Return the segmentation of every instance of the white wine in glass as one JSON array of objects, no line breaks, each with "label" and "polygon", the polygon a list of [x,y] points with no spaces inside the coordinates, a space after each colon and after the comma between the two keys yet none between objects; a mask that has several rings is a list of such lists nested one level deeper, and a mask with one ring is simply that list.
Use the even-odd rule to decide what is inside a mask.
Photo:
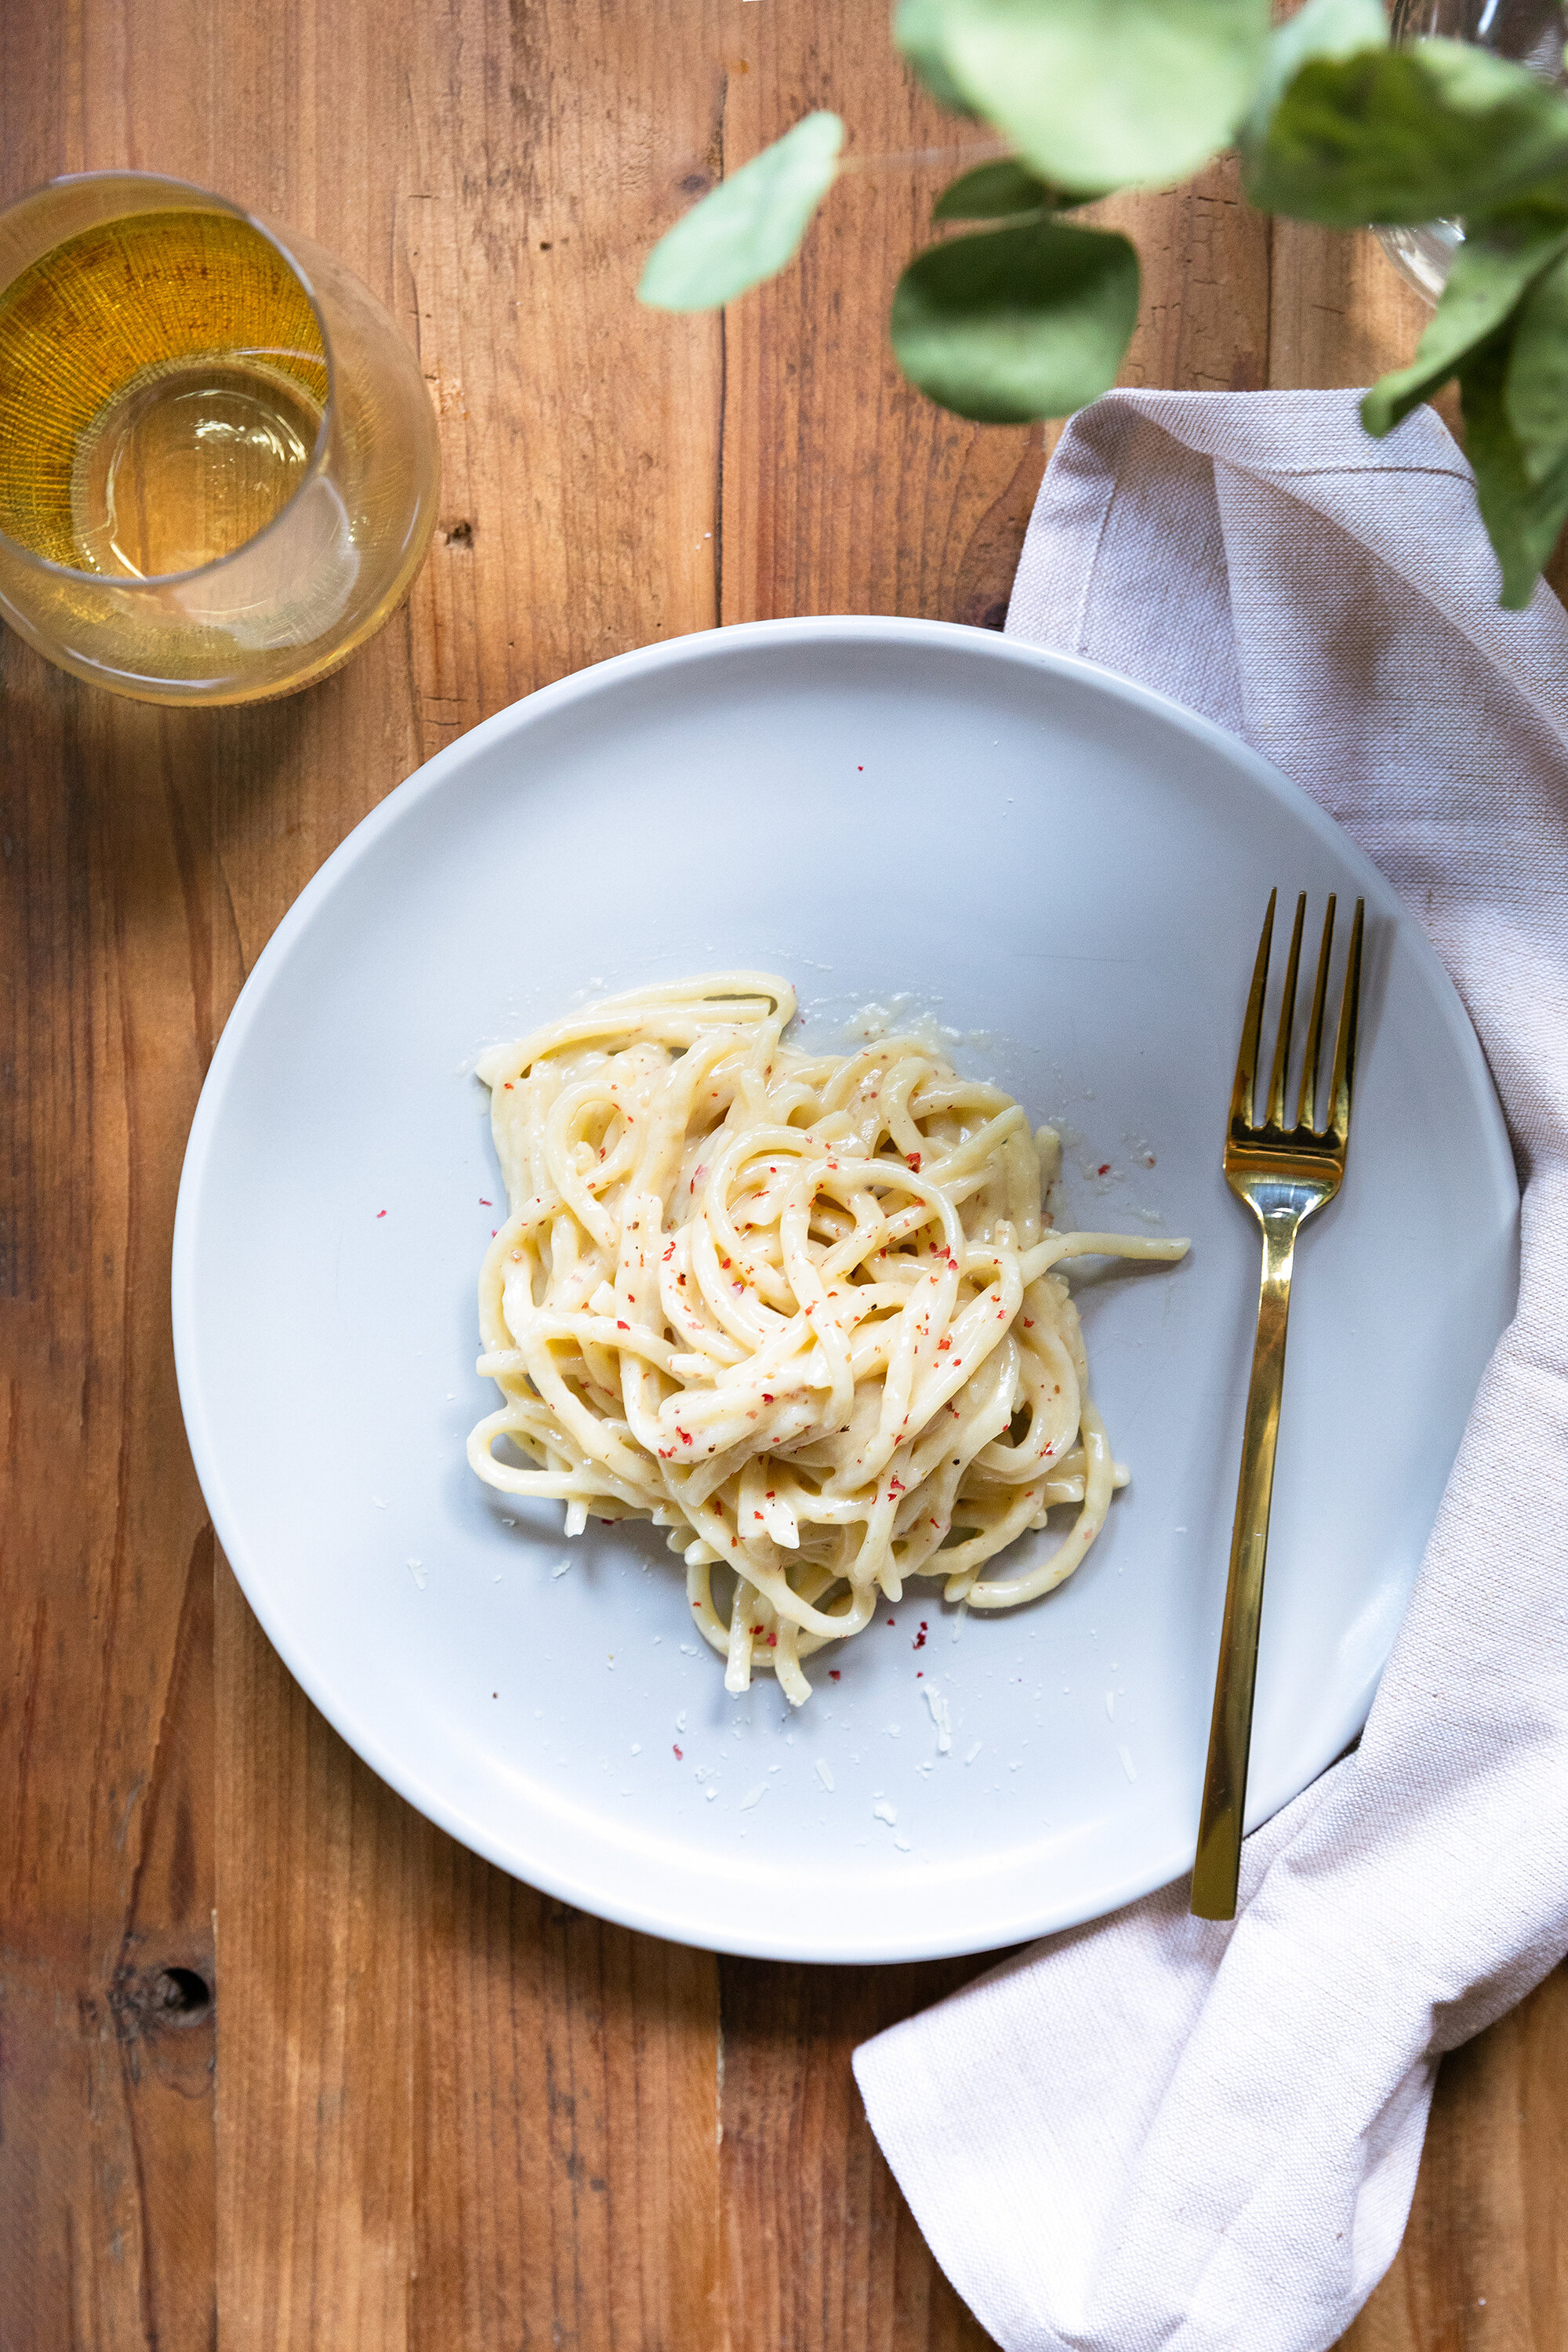
[{"label": "white wine in glass", "polygon": [[225,200],[153,175],[106,173],[55,182],[0,215],[0,614],[52,661],[112,691],[168,702],[238,701],[292,691],[333,669],[388,616],[407,589],[429,543],[440,480],[435,420],[415,356],[373,295],[307,239],[282,236]]}]

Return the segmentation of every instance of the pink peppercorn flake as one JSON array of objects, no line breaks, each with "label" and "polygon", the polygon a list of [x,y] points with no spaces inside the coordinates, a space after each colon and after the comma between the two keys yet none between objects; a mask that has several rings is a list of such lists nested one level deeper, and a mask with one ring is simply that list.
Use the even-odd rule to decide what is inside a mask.
[{"label": "pink peppercorn flake", "polygon": [[672,1752],[677,1760],[683,1760],[683,1752],[679,1746],[672,1744]]}]

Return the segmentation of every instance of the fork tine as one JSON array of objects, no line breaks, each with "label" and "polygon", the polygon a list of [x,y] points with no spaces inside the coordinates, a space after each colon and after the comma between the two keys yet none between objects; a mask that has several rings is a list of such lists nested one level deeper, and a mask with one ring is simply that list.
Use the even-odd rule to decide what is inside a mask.
[{"label": "fork tine", "polygon": [[1249,1128],[1254,1124],[1256,1077],[1273,926],[1278,894],[1277,889],[1271,891],[1260,938],[1246,1015],[1244,1021],[1230,1108],[1230,1123]]},{"label": "fork tine", "polygon": [[1347,1143],[1352,1108],[1364,912],[1364,900],[1358,898],[1348,956],[1336,1042],[1332,1084],[1332,1097],[1329,1131],[1342,1150]]},{"label": "fork tine", "polygon": [[1306,901],[1304,892],[1299,898],[1282,995],[1279,1023],[1266,1114],[1266,1124],[1276,1129],[1283,1129],[1285,1097]]},{"label": "fork tine", "polygon": [[1336,908],[1336,894],[1329,894],[1317,970],[1302,1076],[1297,1122],[1298,1128],[1315,1129],[1317,1088],[1326,993]]}]

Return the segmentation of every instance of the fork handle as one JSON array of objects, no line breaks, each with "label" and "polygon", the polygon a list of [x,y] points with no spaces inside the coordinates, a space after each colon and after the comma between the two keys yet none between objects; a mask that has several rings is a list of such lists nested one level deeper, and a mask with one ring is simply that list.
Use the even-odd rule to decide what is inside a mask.
[{"label": "fork handle", "polygon": [[1201,1918],[1229,1919],[1235,1916],[1244,1818],[1267,1546],[1284,1369],[1293,1254],[1302,1214],[1294,1206],[1261,1212],[1263,1255],[1258,1325],[1245,1423],[1227,1585],[1192,1889],[1191,1912]]}]

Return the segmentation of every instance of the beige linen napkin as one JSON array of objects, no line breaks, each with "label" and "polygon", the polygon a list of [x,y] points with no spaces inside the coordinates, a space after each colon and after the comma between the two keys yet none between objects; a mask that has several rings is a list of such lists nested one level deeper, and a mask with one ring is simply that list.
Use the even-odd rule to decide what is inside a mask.
[{"label": "beige linen napkin", "polygon": [[1393,2258],[1408,2212],[1437,2059],[1518,2001],[1568,1948],[1568,617],[1544,588],[1525,614],[1504,614],[1462,456],[1427,409],[1380,445],[1361,433],[1353,393],[1222,395],[1113,394],[1075,420],[1047,472],[1020,563],[1007,631],[1096,659],[1185,701],[1244,737],[1316,797],[1379,864],[1436,942],[1492,1066],[1526,1183],[1520,1306],[1483,1381],[1408,1612],[1359,1748],[1248,1841],[1235,1927],[1192,1921],[1184,1881],[1101,1923],[1052,1938],[856,2053],[871,2124],[929,2241],[954,2284],[1008,2352],[1320,2352],[1342,2334]]}]

